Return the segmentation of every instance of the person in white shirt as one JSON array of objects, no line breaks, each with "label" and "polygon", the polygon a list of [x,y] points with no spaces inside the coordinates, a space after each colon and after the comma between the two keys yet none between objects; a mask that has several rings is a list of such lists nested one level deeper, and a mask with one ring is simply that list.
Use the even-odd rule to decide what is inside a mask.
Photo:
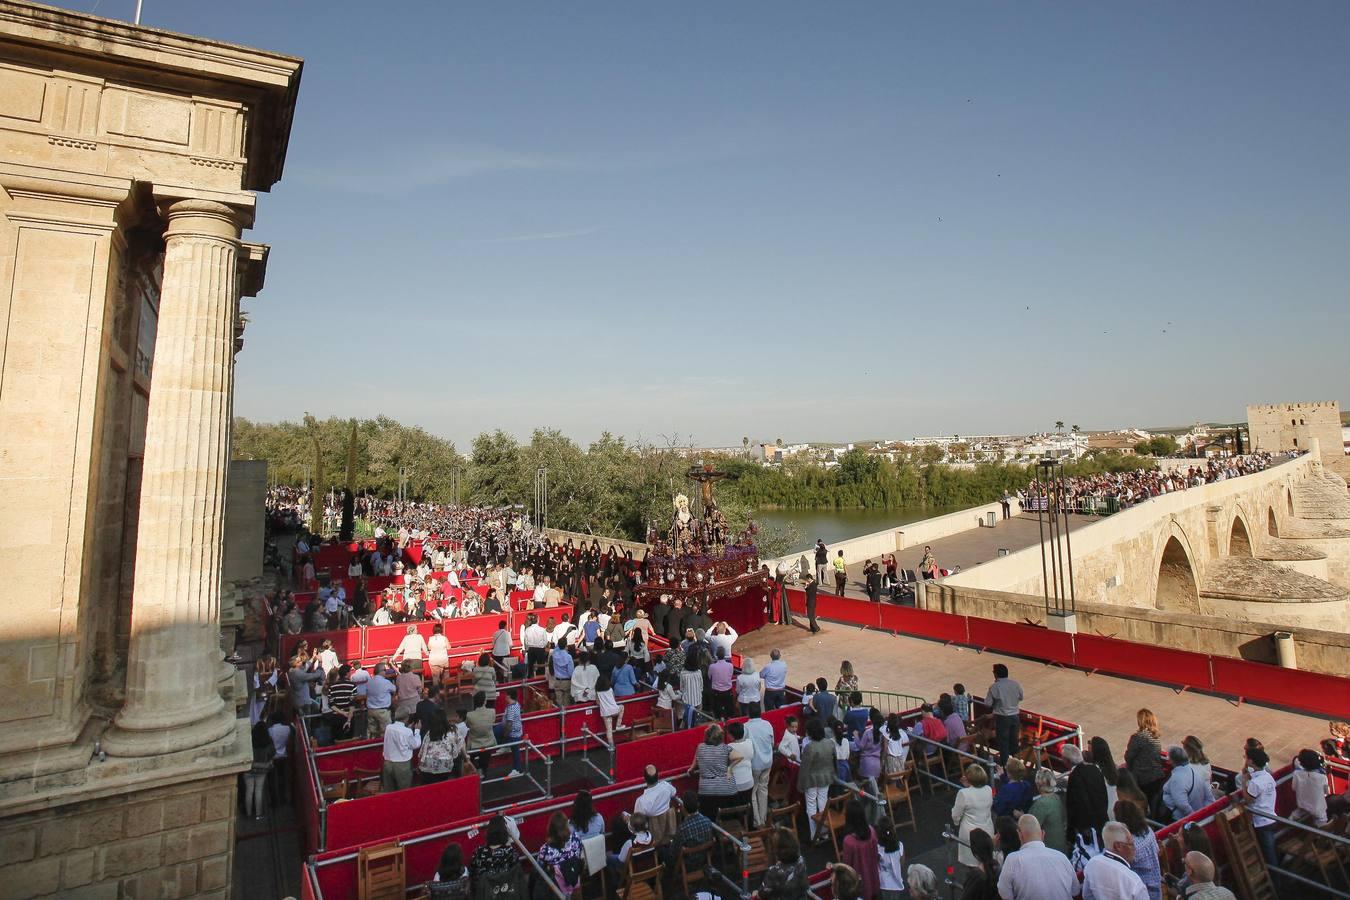
[{"label": "person in white shirt", "polygon": [[349,564],[347,571],[348,576],[354,578],[358,577],[362,575],[362,567],[359,557],[353,556]]},{"label": "person in white shirt", "polygon": [[574,627],[570,621],[568,616],[564,615],[561,622],[557,624],[550,634],[550,641],[556,646],[560,640],[570,644],[575,635],[570,632],[574,632]]},{"label": "person in white shirt", "polygon": [[646,787],[636,800],[633,811],[647,816],[649,820],[665,815],[670,808],[671,802],[677,795],[677,791],[670,781],[659,779],[658,771],[655,765],[649,764],[644,768],[644,778]]},{"label": "person in white shirt", "polygon": [[397,664],[402,661],[408,661],[414,663],[415,667],[420,668],[422,661],[429,653],[427,642],[417,630],[416,625],[409,625],[405,636],[400,643],[393,656],[392,661]]},{"label": "person in white shirt", "polygon": [[1319,827],[1326,825],[1328,821],[1327,800],[1330,791],[1329,780],[1320,755],[1313,749],[1304,749],[1298,754],[1292,778],[1296,807],[1289,818]]},{"label": "person in white shirt", "polygon": [[794,717],[788,717],[785,722],[785,730],[776,747],[777,752],[793,763],[800,764],[801,760],[801,743],[797,732],[798,720]]},{"label": "person in white shirt", "polygon": [[[772,724],[762,719],[757,704],[749,712],[750,717],[744,725],[746,736],[752,747],[751,767],[753,779],[751,802],[753,820],[756,827],[761,827],[766,821],[768,809],[768,784],[773,762],[774,738]],[[753,676],[757,686],[759,682],[758,677]]]},{"label": "person in white shirt", "polygon": [[433,680],[439,682],[441,676],[449,664],[449,641],[444,635],[444,627],[439,623],[433,626],[433,634],[427,642],[428,658]]},{"label": "person in white shirt", "polygon": [[1276,814],[1276,782],[1268,770],[1269,756],[1261,747],[1246,748],[1245,783],[1238,796],[1247,807],[1257,839],[1268,865],[1277,865],[1277,856],[1275,834],[1277,821],[1272,817]]},{"label": "person in white shirt", "polygon": [[724,621],[718,621],[707,633],[707,637],[712,649],[713,655],[716,659],[718,647],[725,649],[727,659],[731,658],[732,648],[739,635],[734,628]]},{"label": "person in white shirt", "polygon": [[412,783],[412,766],[411,761],[413,754],[421,745],[421,732],[408,727],[410,712],[406,710],[398,711],[395,721],[386,728],[384,733],[383,756],[384,760],[381,775],[382,791],[387,792],[410,787]]},{"label": "person in white shirt", "polygon": [[571,678],[570,687],[571,695],[574,702],[589,702],[596,700],[596,686],[599,676],[599,670],[591,661],[590,652],[583,651],[579,656]]},{"label": "person in white shirt", "polygon": [[371,624],[377,626],[393,624],[392,615],[388,607],[382,605],[376,611],[372,617]]},{"label": "person in white shirt", "polygon": [[757,672],[753,658],[743,656],[741,673],[736,676],[734,684],[736,700],[739,705],[741,715],[751,715],[753,711],[757,713],[762,709],[761,701],[762,697],[762,682]]},{"label": "person in white shirt", "polygon": [[534,677],[541,673],[547,659],[547,650],[550,640],[549,632],[538,622],[538,617],[531,612],[526,619],[526,625],[521,628],[521,644],[524,650],[528,666],[527,671],[527,677]]},{"label": "person in white shirt", "polygon": [[548,576],[543,576],[536,584],[533,590],[532,601],[533,605],[538,606],[542,606],[545,601],[545,596],[549,588],[549,582],[550,580]]},{"label": "person in white shirt", "polygon": [[[1105,848],[1101,854],[1088,861],[1083,870],[1082,897],[1086,900],[1149,900],[1149,894],[1140,876],[1130,867],[1134,856],[1134,839],[1126,826],[1118,822],[1110,821],[1102,828],[1102,841]],[[1015,857],[1021,850],[1011,855]]]},{"label": "person in white shirt", "polygon": [[[1018,833],[1022,843],[1020,849],[1006,856],[998,881],[999,896],[1005,900],[1069,900],[1080,893],[1080,885],[1074,868],[1065,853],[1046,847],[1040,823],[1033,814],[1024,814],[1018,820]],[[1133,854],[1133,840],[1126,828],[1126,839]]]},{"label": "person in white shirt", "polygon": [[332,641],[326,638],[321,644],[317,657],[320,665],[324,671],[326,676],[340,665],[340,660],[336,652],[333,648]]}]

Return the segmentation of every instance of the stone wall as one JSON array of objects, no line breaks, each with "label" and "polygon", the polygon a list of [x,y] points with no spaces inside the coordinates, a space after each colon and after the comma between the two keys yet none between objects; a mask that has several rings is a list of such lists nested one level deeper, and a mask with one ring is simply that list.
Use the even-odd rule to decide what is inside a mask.
[{"label": "stone wall", "polygon": [[[1001,514],[1001,507],[998,501],[864,535],[829,545],[831,559],[838,551],[843,550],[846,564],[852,564],[934,541],[980,527],[991,512],[997,521]],[[789,553],[778,559],[765,561],[772,569],[781,561],[791,566],[797,565],[802,555],[812,560],[813,546]],[[1021,513],[1016,498],[1013,498],[1013,515]]]},{"label": "stone wall", "polygon": [[[1080,601],[1077,605],[1077,624],[1080,632],[1108,636],[1139,643],[1278,664],[1272,635],[1277,630],[1291,632],[1294,636],[1298,668],[1340,676],[1350,670],[1350,635],[1273,623],[1228,621],[1207,616],[1136,609],[1108,604]],[[921,608],[1008,622],[1045,624],[1044,603],[1040,597],[952,585],[950,577],[945,583],[929,583],[919,600]]]},{"label": "stone wall", "polygon": [[260,577],[263,571],[265,528],[265,508],[267,484],[267,462],[262,460],[232,460],[229,467],[224,524],[224,579],[231,581],[244,581]]},{"label": "stone wall", "polygon": [[611,545],[621,550],[631,551],[636,559],[642,559],[648,548],[644,543],[556,529],[548,528],[543,531],[550,539],[558,543],[564,543],[570,538],[576,546],[589,545],[593,540],[598,541],[602,551],[608,549]]},{"label": "stone wall", "polygon": [[47,897],[81,900],[100,898],[226,898],[233,853],[237,779],[232,775],[141,791],[134,794],[77,803],[5,819],[0,824],[0,898],[7,900]]}]

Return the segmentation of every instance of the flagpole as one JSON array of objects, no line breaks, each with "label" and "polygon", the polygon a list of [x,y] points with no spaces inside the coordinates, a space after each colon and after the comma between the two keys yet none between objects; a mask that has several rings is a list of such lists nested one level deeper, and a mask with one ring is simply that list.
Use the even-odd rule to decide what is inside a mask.
[{"label": "flagpole", "polygon": [[139,25],[141,21],[142,6],[143,0],[137,0],[136,4],[135,13],[134,24]]}]

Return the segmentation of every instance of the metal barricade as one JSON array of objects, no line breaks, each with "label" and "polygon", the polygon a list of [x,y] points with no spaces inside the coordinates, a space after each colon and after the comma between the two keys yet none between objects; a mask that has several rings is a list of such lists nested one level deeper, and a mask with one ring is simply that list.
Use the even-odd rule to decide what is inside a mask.
[{"label": "metal barricade", "polygon": [[[529,739],[523,738],[516,741],[500,742],[492,748],[494,753],[504,748],[523,747],[525,752],[525,771],[514,777],[524,778],[533,784],[543,798],[551,798],[552,770],[553,760]],[[513,777],[509,775],[487,778],[480,772],[480,808],[485,812],[503,809],[521,802],[519,798],[515,798],[503,806],[489,807],[482,801],[482,789],[489,785],[505,782]],[[544,765],[545,784],[541,784],[530,770],[529,759],[531,754],[537,755]]]},{"label": "metal barricade", "polygon": [[732,845],[740,855],[741,884],[743,893],[749,894],[749,886],[748,859],[751,848],[750,844],[740,839],[715,822],[710,822],[714,835]]}]

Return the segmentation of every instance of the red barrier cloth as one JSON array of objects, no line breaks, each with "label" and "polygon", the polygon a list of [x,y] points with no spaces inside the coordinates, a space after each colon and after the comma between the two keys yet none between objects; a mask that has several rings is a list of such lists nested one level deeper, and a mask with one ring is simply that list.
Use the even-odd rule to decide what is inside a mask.
[{"label": "red barrier cloth", "polygon": [[1078,633],[1075,637],[1075,663],[1079,668],[1101,671],[1206,690],[1210,689],[1210,656],[1087,634]]},{"label": "red barrier cloth", "polygon": [[479,802],[479,775],[468,775],[406,790],[379,794],[329,805],[327,813],[327,850],[347,848],[374,841],[387,840],[407,832],[433,826],[443,821],[447,810],[477,810]]},{"label": "red barrier cloth", "polygon": [[880,607],[880,627],[885,630],[947,642],[964,644],[969,642],[967,617],[946,613],[916,609],[883,603]]},{"label": "red barrier cloth", "polygon": [[319,809],[322,803],[321,785],[315,783],[308,765],[310,747],[307,736],[302,728],[296,728],[295,752],[291,761],[291,782],[297,818],[303,829],[303,844],[307,856],[319,849],[320,827]]},{"label": "red barrier cloth", "polygon": [[[840,597],[820,590],[817,595],[816,613],[817,617],[851,624],[875,627],[879,625],[879,609],[883,605]],[[794,613],[805,615],[805,594],[802,590],[788,589],[789,601]]]},{"label": "red barrier cloth", "polygon": [[693,763],[695,750],[702,741],[706,726],[699,726],[670,733],[655,735],[619,745],[615,765],[615,779],[619,781],[642,777],[646,764],[655,764],[659,770],[687,770]]},{"label": "red barrier cloth", "polygon": [[1226,657],[1212,656],[1213,691],[1250,700],[1311,711],[1337,718],[1343,718],[1350,714],[1350,679]]},{"label": "red barrier cloth", "polygon": [[764,589],[757,584],[748,588],[743,594],[732,597],[719,598],[713,601],[710,616],[716,621],[725,621],[740,634],[746,634],[763,626],[767,620],[764,607],[765,601]]},{"label": "red barrier cloth", "polygon": [[969,643],[981,649],[995,647],[1001,652],[1073,666],[1075,658],[1074,636],[1064,632],[1052,631],[1046,628],[1000,622],[971,617],[966,619]]}]

